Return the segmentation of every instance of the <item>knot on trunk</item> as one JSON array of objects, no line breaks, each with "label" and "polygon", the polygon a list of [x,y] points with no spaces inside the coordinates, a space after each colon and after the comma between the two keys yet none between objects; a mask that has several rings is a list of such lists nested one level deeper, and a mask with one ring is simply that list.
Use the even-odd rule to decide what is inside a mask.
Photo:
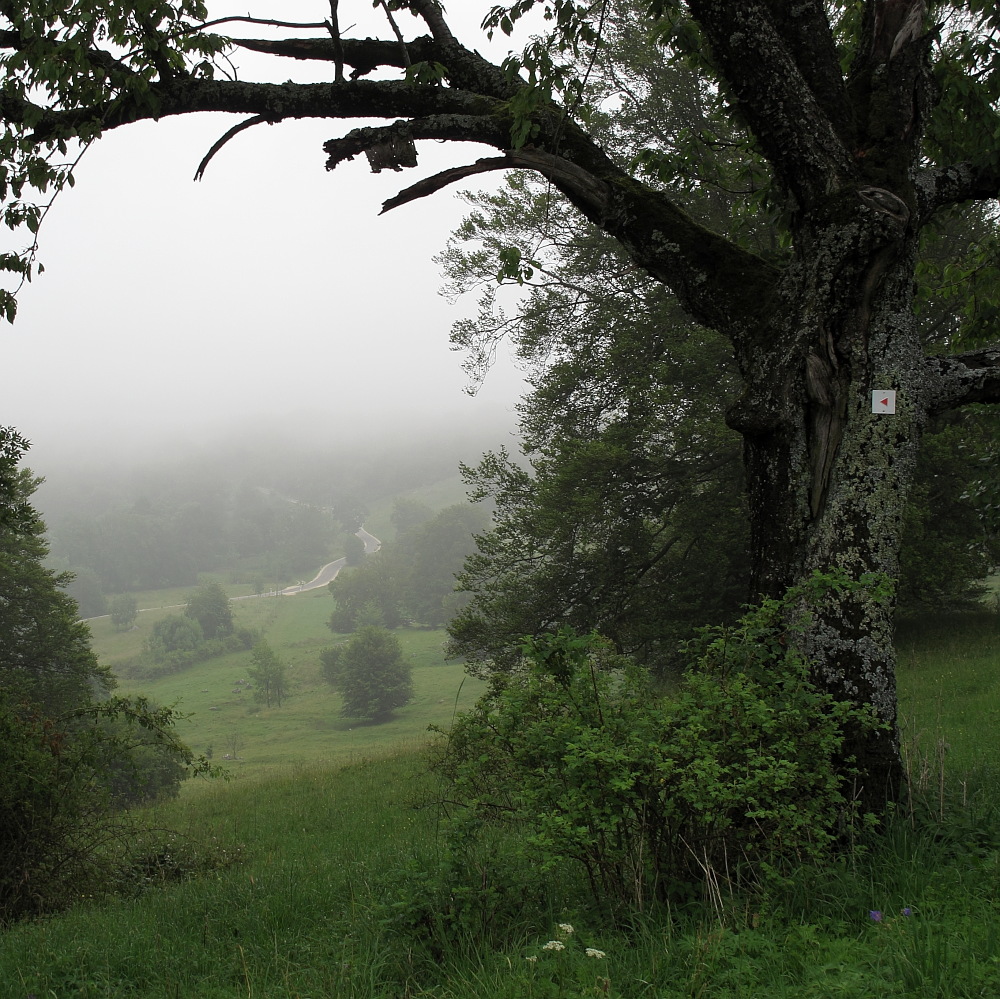
[{"label": "knot on trunk", "polygon": [[889,224],[897,236],[901,236],[910,219],[910,210],[904,201],[896,195],[886,189],[870,186],[858,188],[857,194],[860,200],[868,209],[879,214],[885,222]]}]

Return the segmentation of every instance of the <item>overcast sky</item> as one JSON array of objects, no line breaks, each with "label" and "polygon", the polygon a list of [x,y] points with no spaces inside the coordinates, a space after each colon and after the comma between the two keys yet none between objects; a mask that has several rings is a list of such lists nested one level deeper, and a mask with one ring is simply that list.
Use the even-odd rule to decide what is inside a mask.
[{"label": "overcast sky", "polygon": [[[378,217],[382,201],[419,178],[489,153],[479,146],[419,144],[419,169],[372,175],[363,156],[327,174],[322,142],[347,131],[357,122],[313,121],[254,127],[236,137],[216,156],[199,184],[191,180],[202,154],[238,117],[205,114],[111,131],[84,156],[74,189],[62,193],[41,232],[41,255],[46,272],[21,293],[17,322],[3,326],[0,423],[16,426],[35,443],[31,462],[44,471],[47,459],[68,452],[109,454],[141,442],[148,451],[232,427],[296,422],[333,435],[358,435],[402,421],[444,418],[467,422],[506,413],[511,427],[522,381],[504,357],[476,399],[465,396],[461,357],[447,348],[450,325],[476,307],[472,299],[451,305],[437,293],[443,281],[433,259],[464,212],[452,189]],[[326,0],[252,4],[253,15],[318,22],[330,11]],[[488,44],[476,27],[492,3],[462,0],[451,20],[458,33],[484,52]],[[341,0],[341,24],[363,19],[355,35],[386,31],[373,18],[371,0]],[[272,58],[270,79],[324,78],[333,68]],[[244,79],[264,79],[259,57],[238,55]],[[410,15],[399,15],[407,38],[422,33]],[[258,37],[264,30],[235,25],[231,33]],[[212,14],[247,12],[215,3]]]}]

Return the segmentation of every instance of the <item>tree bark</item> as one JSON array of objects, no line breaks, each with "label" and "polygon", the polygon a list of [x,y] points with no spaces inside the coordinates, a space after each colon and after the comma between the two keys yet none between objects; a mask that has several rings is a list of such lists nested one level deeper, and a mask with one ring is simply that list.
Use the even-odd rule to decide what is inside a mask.
[{"label": "tree bark", "polygon": [[[835,195],[808,215],[799,228],[795,263],[787,269],[774,315],[737,348],[748,393],[730,410],[729,423],[743,434],[750,498],[753,589],[757,595],[775,597],[819,574],[841,573],[865,586],[829,589],[798,640],[822,686],[838,698],[870,706],[881,726],[871,733],[853,732],[851,751],[868,772],[857,793],[868,809],[896,797],[902,780],[896,729],[895,661],[892,622],[903,516],[927,413],[925,361],[911,304],[917,237],[907,205],[895,194],[868,186]],[[895,412],[873,412],[873,392],[895,391]]]}]

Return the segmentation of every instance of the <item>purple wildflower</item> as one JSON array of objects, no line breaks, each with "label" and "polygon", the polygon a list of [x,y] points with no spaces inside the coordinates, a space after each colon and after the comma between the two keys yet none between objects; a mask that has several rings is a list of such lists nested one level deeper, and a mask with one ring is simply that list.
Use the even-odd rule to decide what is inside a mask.
[{"label": "purple wildflower", "polygon": [[907,906],[902,909],[901,912],[904,917],[909,917],[913,915],[911,907]]},{"label": "purple wildflower", "polygon": [[879,910],[869,910],[869,918],[874,922],[881,922],[883,918],[883,913]]}]

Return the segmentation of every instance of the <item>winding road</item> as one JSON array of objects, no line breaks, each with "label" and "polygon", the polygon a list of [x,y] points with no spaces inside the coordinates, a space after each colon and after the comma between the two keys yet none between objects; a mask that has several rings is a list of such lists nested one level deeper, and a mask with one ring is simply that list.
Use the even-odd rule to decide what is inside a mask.
[{"label": "winding road", "polygon": [[[310,581],[290,586],[278,591],[229,597],[229,601],[245,600],[273,596],[288,596],[320,588],[332,581],[347,564],[346,557],[342,557],[321,567],[316,576]],[[373,554],[381,548],[382,542],[363,528],[354,533],[365,543],[365,555]],[[157,607],[139,608],[137,612],[179,608],[187,605],[177,604]],[[80,620],[86,621],[98,620],[111,615],[105,614]]]},{"label": "winding road", "polygon": [[[310,582],[290,586],[278,591],[278,595],[292,595],[325,586],[336,577],[341,570],[347,563],[346,557],[342,557],[323,566],[315,577]],[[366,555],[372,554],[380,549],[381,541],[362,528],[355,533],[364,542]],[[247,597],[231,598],[232,599],[247,599]]]}]

